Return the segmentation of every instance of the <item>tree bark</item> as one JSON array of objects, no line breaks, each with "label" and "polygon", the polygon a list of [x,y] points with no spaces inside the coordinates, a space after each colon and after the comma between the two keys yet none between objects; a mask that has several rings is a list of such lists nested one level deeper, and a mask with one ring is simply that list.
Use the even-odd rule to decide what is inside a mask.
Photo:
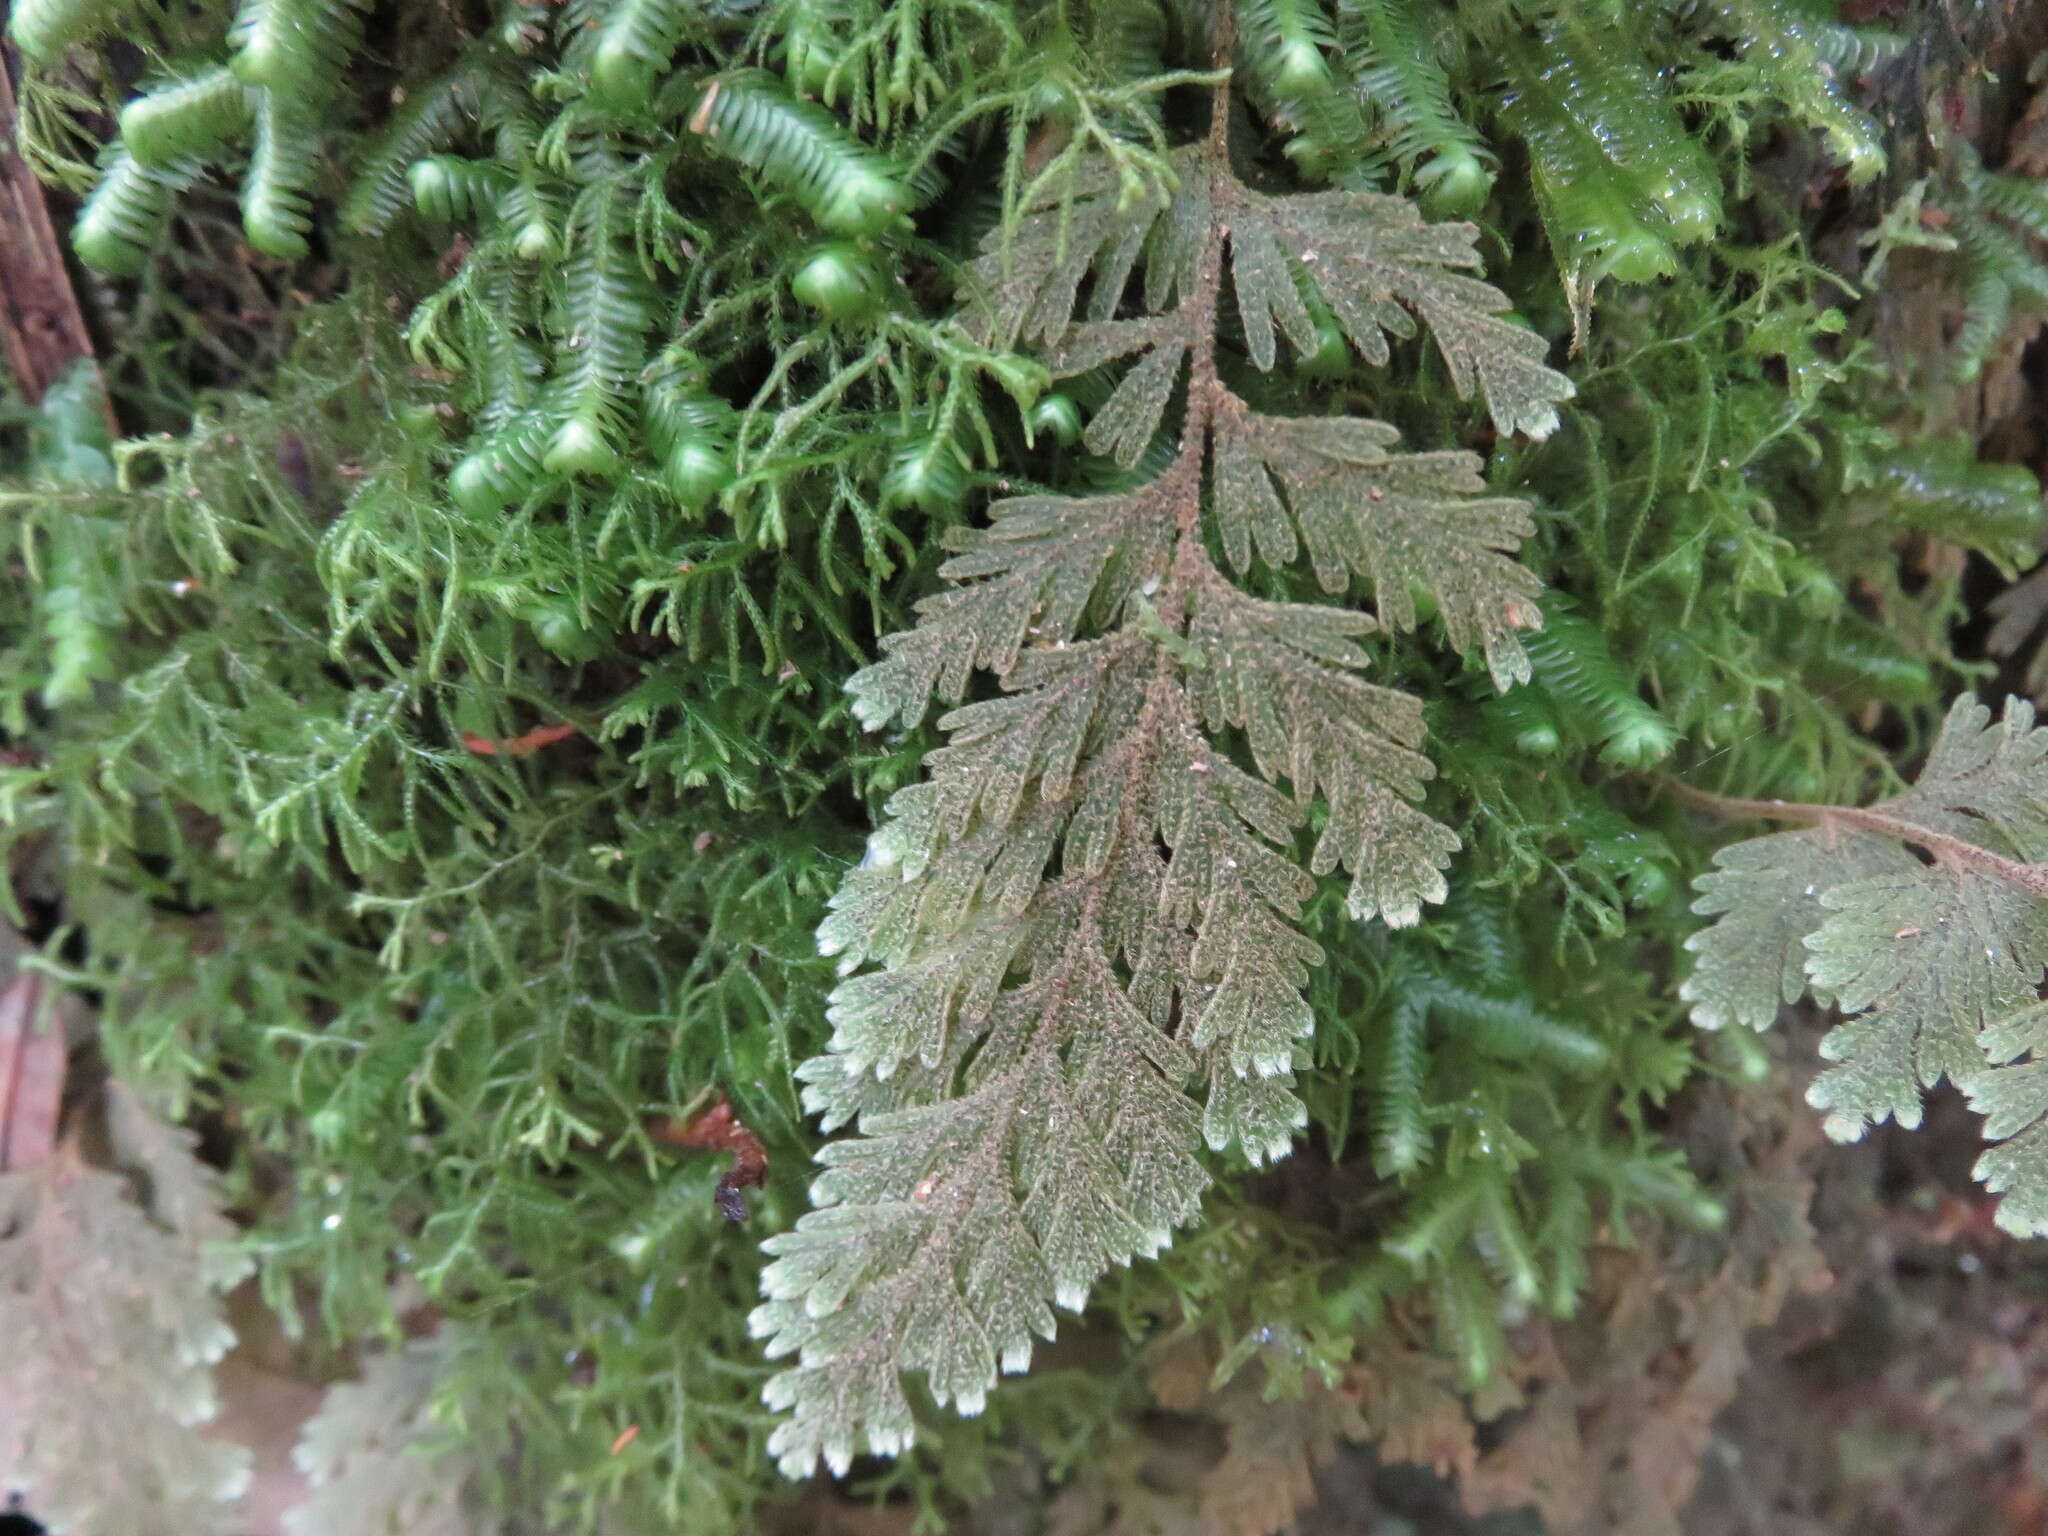
[{"label": "tree bark", "polygon": [[18,115],[11,80],[16,58],[11,49],[0,49],[0,358],[30,403],[39,400],[43,392],[77,357],[92,355],[93,347],[63,259],[63,247],[49,217],[42,188],[25,160],[14,149]]}]

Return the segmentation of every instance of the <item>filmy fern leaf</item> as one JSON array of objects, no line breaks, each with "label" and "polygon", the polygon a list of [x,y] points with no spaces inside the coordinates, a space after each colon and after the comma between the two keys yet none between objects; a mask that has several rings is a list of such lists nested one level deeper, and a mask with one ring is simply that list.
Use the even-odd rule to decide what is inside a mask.
[{"label": "filmy fern leaf", "polygon": [[633,242],[630,199],[617,180],[605,179],[587,189],[572,212],[573,252],[564,277],[562,332],[576,339],[568,364],[557,384],[557,404],[565,418],[543,460],[555,474],[611,474],[619,462],[618,446],[646,357],[645,337],[654,317],[649,285]]},{"label": "filmy fern leaf", "polygon": [[1610,275],[1624,282],[1643,282],[1675,272],[1675,247],[1709,238],[1720,220],[1718,180],[1702,149],[1681,123],[1658,74],[1621,44],[1560,27],[1552,30],[1541,49],[1515,54],[1502,117],[1529,148],[1534,191],[1560,267],[1575,279],[1594,280]]},{"label": "filmy fern leaf", "polygon": [[1625,768],[1645,768],[1667,756],[1677,742],[1677,732],[1639,695],[1633,683],[1622,671],[1598,628],[1555,599],[1547,605],[1543,630],[1525,642],[1536,674],[1548,696],[1586,738],[1599,743],[1607,760]]},{"label": "filmy fern leaf", "polygon": [[1846,167],[1851,182],[1862,184],[1875,176],[1885,167],[1884,135],[1874,120],[1849,99],[1836,62],[1862,53],[1857,36],[1835,21],[1801,13],[1801,8],[1755,0],[1704,0],[1698,9],[1713,29],[1734,42],[1744,62],[1756,71],[1764,88],[1803,126],[1819,131],[1832,157]]},{"label": "filmy fern leaf", "polygon": [[656,78],[669,63],[698,7],[697,0],[619,0],[603,9],[580,57],[587,61],[593,97],[609,110],[626,113],[645,109],[653,93]]},{"label": "filmy fern leaf", "polygon": [[[1350,192],[1270,197],[1230,171],[1222,92],[1209,141],[1177,154],[1175,191],[1118,209],[1114,170],[1094,164],[1045,196],[980,262],[990,340],[1039,337],[1059,373],[1134,358],[1090,424],[1090,441],[1137,466],[1178,400],[1177,447],[1155,478],[1099,496],[1016,495],[952,540],[951,583],[850,687],[865,725],[915,724],[936,701],[952,705],[925,781],[899,792],[819,936],[841,963],[830,1050],[801,1069],[809,1109],[857,1132],[825,1148],[811,1215],[776,1239],[753,1329],[794,1362],[766,1391],[788,1413],[771,1446],[789,1473],[906,1447],[915,1431],[901,1376],[920,1371],[936,1399],[972,1413],[1109,1267],[1158,1251],[1194,1213],[1207,1180],[1198,1148],[1278,1158],[1305,1117],[1291,1078],[1314,1019],[1301,993],[1322,952],[1299,930],[1313,872],[1348,871],[1354,913],[1406,925],[1445,890],[1441,871],[1458,839],[1416,805],[1430,773],[1419,701],[1366,680],[1362,635],[1415,622],[1408,581],[1432,594],[1455,645],[1483,649],[1503,682],[1527,673],[1513,633],[1538,622],[1535,583],[1513,560],[1527,508],[1481,497],[1476,463],[1464,454],[1398,454],[1393,430],[1373,421],[1276,418],[1256,412],[1218,376],[1216,344],[1228,270],[1252,367],[1274,369],[1278,334],[1305,355],[1319,343],[1298,281],[1311,283],[1359,353],[1384,364],[1391,341],[1428,327],[1460,393],[1480,392],[1503,430],[1548,431],[1568,385],[1541,365],[1541,341],[1498,316],[1505,299],[1474,277],[1471,228],[1426,226],[1404,200]],[[1380,614],[1255,597],[1208,558],[1213,534],[1237,568],[1310,556],[1329,591],[1364,576]],[[1296,839],[1315,805],[1323,825],[1304,861]],[[1001,694],[967,702],[976,673],[993,674]]]},{"label": "filmy fern leaf", "polygon": [[1702,878],[1695,911],[1720,920],[1688,941],[1700,960],[1684,991],[1704,1027],[1768,1027],[1781,1004],[1807,991],[1850,1016],[1821,1042],[1830,1065],[1808,1092],[1836,1139],[1855,1139],[1874,1121],[1919,1124],[1921,1091],[1949,1078],[1987,1118],[1986,1135],[2001,1142],[1982,1155],[1976,1172],[2003,1200],[1998,1222],[2021,1236],[2048,1233],[2048,1077],[2036,1055],[2048,1051],[2040,989],[2048,964],[2048,730],[2035,728],[2031,706],[2013,699],[1996,725],[1985,707],[1965,697],[1954,706],[1913,789],[1868,809],[1748,801],[1717,804],[1726,813],[1808,823],[1722,850],[1719,870]]},{"label": "filmy fern leaf", "polygon": [[420,158],[407,168],[404,179],[413,202],[424,217],[439,222],[494,218],[500,201],[513,187],[512,173],[500,165],[450,154],[435,154]]}]

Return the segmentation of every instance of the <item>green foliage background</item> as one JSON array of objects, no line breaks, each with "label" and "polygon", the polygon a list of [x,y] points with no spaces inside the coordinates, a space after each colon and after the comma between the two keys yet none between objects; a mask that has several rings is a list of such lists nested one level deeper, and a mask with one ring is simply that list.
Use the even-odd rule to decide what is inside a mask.
[{"label": "green foliage background", "polygon": [[[0,813],[17,924],[42,938],[42,965],[98,1001],[105,1060],[213,1133],[269,1301],[335,1343],[393,1339],[422,1303],[443,1321],[429,1416],[461,1433],[467,1496],[534,1529],[740,1531],[788,1492],[766,1456],[768,1364],[747,1332],[766,1237],[795,1223],[816,1144],[793,1072],[826,1045],[825,903],[937,735],[861,731],[841,686],[938,586],[941,541],[1005,489],[1106,490],[1127,473],[1075,440],[1115,381],[983,342],[969,260],[1088,156],[1139,188],[1157,184],[1228,66],[1242,174],[1264,186],[1392,190],[1476,224],[1485,265],[1577,389],[1544,442],[1499,437],[1420,345],[1366,370],[1331,324],[1323,351],[1239,384],[1264,410],[1379,416],[1419,448],[1469,447],[1537,519],[1523,557],[1546,587],[1532,683],[1501,695],[1434,624],[1369,640],[1378,679],[1424,699],[1436,772],[1426,807],[1461,837],[1449,899],[1401,932],[1349,918],[1335,877],[1310,903],[1316,1032],[1298,1072],[1316,1199],[1220,1157],[1200,1225],[1164,1257],[1111,1275],[1083,1332],[1113,1342],[1003,1387],[978,1419],[922,1408],[920,1445],[851,1479],[942,1527],[1022,1454],[1067,1470],[1107,1456],[1157,1340],[1213,1334],[1221,1383],[1256,1360],[1277,1392],[1330,1382],[1400,1314],[1477,1389],[1501,1371],[1518,1318],[1576,1306],[1592,1250],[1668,1224],[1720,1231],[1728,1210],[1662,1135],[1667,1102],[1702,1074],[1752,1084],[1775,1069],[1749,1037],[1695,1037],[1677,1000],[1690,882],[1723,834],[1658,791],[1659,772],[1729,794],[1854,802],[1890,785],[1973,673],[1953,650],[1965,573],[2030,565],[2040,508],[2032,478],[1933,434],[1873,345],[1873,253],[1934,246],[1962,317],[1941,370],[1973,377],[2048,292],[2039,183],[1979,166],[1962,146],[1910,165],[1917,114],[1863,109],[1957,70],[1975,26],[1848,28],[1803,0],[1240,3],[1224,60],[1207,6],[844,0],[360,8],[334,0],[178,8],[28,0],[10,22],[25,54],[23,146],[51,180],[85,197],[79,230],[126,442],[104,442],[89,389],[0,416],[0,506],[13,578],[0,608]],[[719,1214],[719,1160],[658,1145],[645,1127],[722,1094],[767,1145],[771,1175],[743,1225]],[[576,734],[526,755],[473,749],[560,723]],[[1947,233],[1891,213],[1932,196],[1952,211]],[[1306,573],[1268,572],[1270,596],[1314,596]]]}]

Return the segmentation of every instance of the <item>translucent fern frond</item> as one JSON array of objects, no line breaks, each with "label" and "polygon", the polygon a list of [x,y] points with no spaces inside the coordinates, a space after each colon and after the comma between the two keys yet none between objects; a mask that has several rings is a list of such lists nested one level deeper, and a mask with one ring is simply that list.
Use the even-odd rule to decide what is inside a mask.
[{"label": "translucent fern frond", "polygon": [[2048,182],[2038,177],[2017,175],[2007,172],[1986,172],[1972,164],[1965,167],[1964,188],[1979,208],[2009,221],[2037,239],[2048,241]]},{"label": "translucent fern frond", "polygon": [[1238,0],[1236,30],[1240,47],[1267,88],[1284,98],[1329,88],[1334,82],[1334,73],[1326,56],[1336,48],[1336,33],[1322,0]]},{"label": "translucent fern frond", "polygon": [[577,38],[567,54],[572,67],[587,67],[592,97],[609,111],[625,114],[644,109],[652,99],[658,76],[666,69],[690,25],[701,13],[700,0],[620,0],[601,9],[594,28]]},{"label": "translucent fern frond", "polygon": [[558,418],[551,412],[532,410],[513,417],[478,442],[450,473],[449,490],[459,505],[474,515],[488,515],[561,478],[542,462],[559,428]]},{"label": "translucent fern frond", "polygon": [[515,182],[511,172],[497,164],[446,153],[420,158],[405,169],[404,178],[413,203],[424,217],[441,222],[481,220],[489,223]]},{"label": "translucent fern frond", "polygon": [[1305,174],[1350,186],[1371,185],[1386,156],[1374,139],[1373,123],[1337,59],[1337,32],[1322,0],[1244,0],[1237,6],[1236,37],[1247,85],[1271,122],[1295,135],[1286,146],[1287,155]]},{"label": "translucent fern frond", "polygon": [[1722,850],[1717,871],[1701,878],[1695,911],[1719,920],[1687,942],[1700,959],[1683,992],[1704,1027],[1768,1027],[1782,1004],[1808,992],[1848,1016],[1821,1043],[1830,1064],[1807,1093],[1833,1137],[1851,1141],[1887,1117],[1910,1129],[1920,1123],[1922,1091],[1950,1078],[1987,1117],[1986,1135],[2001,1143],[1982,1154],[1976,1172],[2001,1201],[1999,1225],[2024,1236],[2048,1231],[2047,1080],[2036,1057],[2048,1047],[2038,989],[2048,964],[2048,732],[2035,727],[2030,706],[2010,700],[2001,721],[1968,697],[1953,706],[1912,789],[1868,808],[1702,800],[1720,813],[1804,824]]},{"label": "translucent fern frond", "polygon": [[1996,349],[2007,340],[2015,306],[2031,314],[2048,313],[2048,261],[2044,261],[2036,245],[2048,223],[2048,200],[2042,197],[2039,184],[2031,179],[1973,171],[1965,176],[1965,189],[1977,206],[1959,222],[1955,234],[1964,314],[1953,341],[1955,378],[1965,381],[1975,378]]},{"label": "translucent fern frond", "polygon": [[1547,607],[1543,629],[1523,642],[1545,691],[1591,740],[1600,744],[1605,756],[1620,767],[1645,768],[1667,756],[1677,743],[1677,733],[1640,695],[1632,682],[1624,675],[1600,631],[1564,603],[1553,600]]},{"label": "translucent fern frond", "polygon": [[561,330],[579,340],[552,389],[551,403],[565,417],[545,457],[546,466],[555,473],[609,475],[615,471],[625,424],[631,417],[639,376],[646,362],[646,335],[653,322],[651,291],[633,239],[631,206],[624,186],[608,178],[586,190],[570,213],[572,249],[563,281]]},{"label": "translucent fern frond", "polygon": [[1883,135],[1874,120],[1848,98],[1838,61],[1861,51],[1861,35],[1843,30],[1838,22],[1813,16],[1800,7],[1760,0],[1701,0],[1696,10],[1715,32],[1733,42],[1744,62],[1756,71],[1762,87],[1802,125],[1820,133],[1832,157],[1846,168],[1852,184],[1868,183],[1886,163]]},{"label": "translucent fern frond", "polygon": [[1401,998],[1382,1021],[1382,1057],[1373,1076],[1373,1143],[1375,1167],[1385,1176],[1396,1177],[1421,1168],[1428,1156],[1433,1139],[1427,1125],[1423,1088],[1426,1072],[1425,1013],[1420,1005]]},{"label": "translucent fern frond", "polygon": [[[752,1328],[792,1364],[768,1386],[769,1405],[788,1412],[771,1445],[788,1473],[906,1448],[915,1431],[901,1377],[919,1371],[935,1398],[970,1413],[1111,1267],[1160,1250],[1194,1213],[1207,1180],[1200,1145],[1260,1162],[1283,1155],[1307,1113],[1292,1090],[1297,1057],[1314,1021],[1302,994],[1322,950],[1299,927],[1315,874],[1346,871],[1352,913],[1406,926],[1445,892],[1441,871],[1458,839],[1417,804],[1430,773],[1418,700],[1367,680],[1362,635],[1415,624],[1413,586],[1430,593],[1454,646],[1484,652],[1502,683],[1527,672],[1514,634],[1537,621],[1535,582],[1512,558],[1529,525],[1524,504],[1486,496],[1471,455],[1400,453],[1394,430],[1373,420],[1269,416],[1224,384],[1216,361],[1227,270],[1250,368],[1276,370],[1281,334],[1304,356],[1320,346],[1304,281],[1368,361],[1386,363],[1391,339],[1428,327],[1460,393],[1479,393],[1504,430],[1548,431],[1569,386],[1542,366],[1536,338],[1497,317],[1505,300],[1473,277],[1470,226],[1426,226],[1406,201],[1358,193],[1271,196],[1239,181],[1228,161],[1228,89],[1218,92],[1212,141],[1176,154],[1177,189],[1132,206],[1114,165],[1098,160],[1040,198],[979,262],[987,340],[1039,337],[1055,373],[1124,365],[1084,439],[1134,469],[1161,436],[1173,442],[1154,477],[1095,496],[1015,495],[994,504],[988,526],[956,532],[941,591],[848,687],[868,728],[914,724],[939,702],[947,737],[836,895],[819,944],[841,960],[830,1050],[802,1067],[806,1108],[855,1133],[825,1148],[811,1215],[776,1239]],[[1253,596],[1208,556],[1212,538],[1236,571],[1309,559],[1332,594],[1362,579],[1380,614]],[[1295,844],[1310,806],[1319,825],[1303,868]],[[970,700],[975,674],[993,674],[1001,693]]]},{"label": "translucent fern frond", "polygon": [[1720,223],[1719,178],[1678,117],[1659,74],[1620,45],[1559,28],[1547,34],[1543,49],[1515,54],[1501,118],[1528,146],[1539,208],[1561,269],[1586,281],[1611,276],[1625,282],[1646,282],[1675,272],[1674,248],[1708,238]]}]

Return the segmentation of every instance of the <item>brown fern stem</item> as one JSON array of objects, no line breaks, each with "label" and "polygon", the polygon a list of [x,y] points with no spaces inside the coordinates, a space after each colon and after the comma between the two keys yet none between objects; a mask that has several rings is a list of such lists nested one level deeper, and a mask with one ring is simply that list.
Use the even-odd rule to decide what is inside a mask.
[{"label": "brown fern stem", "polygon": [[1664,782],[1674,797],[1724,819],[1760,819],[1828,829],[1848,827],[1926,850],[1940,864],[1981,874],[2048,900],[2048,864],[2016,860],[1952,835],[1942,833],[1878,809],[1770,799],[1751,799],[1718,795],[1672,778]]},{"label": "brown fern stem", "polygon": [[[1177,493],[1175,548],[1167,587],[1157,607],[1163,623],[1177,632],[1185,624],[1188,603],[1208,564],[1201,536],[1201,481],[1212,424],[1225,393],[1216,367],[1215,336],[1230,204],[1228,137],[1230,90],[1227,79],[1215,86],[1207,143],[1211,222],[1191,293],[1186,294],[1178,310],[1189,350],[1189,376],[1181,441],[1176,460],[1168,472]],[[1227,68],[1231,44],[1229,7],[1219,7],[1217,53],[1218,69]]]}]

